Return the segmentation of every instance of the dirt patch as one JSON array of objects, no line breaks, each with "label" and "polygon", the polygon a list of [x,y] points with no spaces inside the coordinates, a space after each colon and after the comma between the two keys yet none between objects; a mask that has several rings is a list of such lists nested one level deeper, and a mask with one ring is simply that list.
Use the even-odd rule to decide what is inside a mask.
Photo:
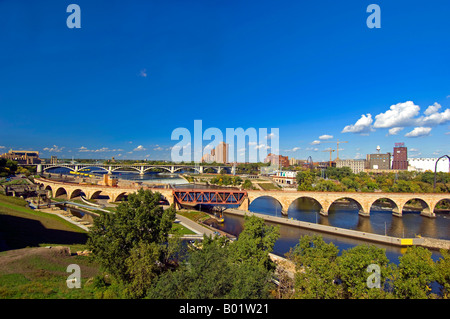
[{"label": "dirt patch", "polygon": [[18,260],[34,256],[41,256],[48,259],[57,259],[63,257],[67,257],[71,256],[70,248],[62,246],[50,247],[52,248],[43,247],[27,248],[12,250],[4,252],[0,255],[0,270],[5,270],[11,264]]}]

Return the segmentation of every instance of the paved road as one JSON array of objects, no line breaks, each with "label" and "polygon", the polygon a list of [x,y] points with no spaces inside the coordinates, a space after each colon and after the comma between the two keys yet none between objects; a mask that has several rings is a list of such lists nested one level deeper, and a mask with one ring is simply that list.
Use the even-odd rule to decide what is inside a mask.
[{"label": "paved road", "polygon": [[214,235],[214,231],[211,230],[193,221],[188,218],[178,214],[176,214],[176,217],[181,223],[183,225],[190,229],[196,233],[201,235],[205,234],[208,236]]}]

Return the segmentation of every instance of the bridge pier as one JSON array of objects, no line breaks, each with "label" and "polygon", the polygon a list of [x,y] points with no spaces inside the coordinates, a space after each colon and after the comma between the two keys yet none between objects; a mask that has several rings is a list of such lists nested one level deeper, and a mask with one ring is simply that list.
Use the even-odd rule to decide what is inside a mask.
[{"label": "bridge pier", "polygon": [[249,200],[248,198],[244,198],[241,204],[238,208],[240,210],[247,211],[248,213],[249,205]]},{"label": "bridge pier", "polygon": [[325,209],[320,209],[319,214],[326,217],[328,216],[328,211],[323,210]]},{"label": "bridge pier", "polygon": [[359,210],[358,214],[360,215],[358,216],[366,217],[370,217],[370,213],[367,213],[362,210]]},{"label": "bridge pier", "polygon": [[425,211],[425,210],[421,212],[420,215],[425,217],[432,218],[436,218],[436,214],[433,212]]}]

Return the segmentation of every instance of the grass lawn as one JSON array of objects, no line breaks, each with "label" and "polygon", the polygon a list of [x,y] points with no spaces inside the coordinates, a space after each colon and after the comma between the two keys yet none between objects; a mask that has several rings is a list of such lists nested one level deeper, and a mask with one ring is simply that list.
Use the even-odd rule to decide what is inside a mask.
[{"label": "grass lawn", "polygon": [[181,215],[190,219],[198,223],[200,223],[205,220],[211,217],[211,216],[203,212],[197,211],[177,211],[177,214]]},{"label": "grass lawn", "polygon": [[37,247],[44,243],[49,244],[69,245],[76,244],[85,244],[87,239],[87,232],[73,224],[55,215],[41,212],[33,210],[23,206],[27,203],[22,199],[0,195],[0,251],[4,250],[17,249],[28,247]]},{"label": "grass lawn", "polygon": [[259,186],[265,190],[280,190],[280,188],[275,185],[271,183],[258,183]]},{"label": "grass lawn", "polygon": [[[73,255],[56,247],[62,245],[70,248],[70,252],[74,253],[79,250],[84,250],[87,237],[86,231],[55,215],[39,212],[26,207],[26,202],[22,199],[0,195],[0,299],[9,298],[95,298],[98,292],[93,285],[94,277],[99,274],[99,268],[90,257]],[[70,264],[80,265],[82,289],[69,289],[66,283],[67,277],[71,274],[65,271]],[[52,246],[52,248],[45,248],[45,246]]]}]

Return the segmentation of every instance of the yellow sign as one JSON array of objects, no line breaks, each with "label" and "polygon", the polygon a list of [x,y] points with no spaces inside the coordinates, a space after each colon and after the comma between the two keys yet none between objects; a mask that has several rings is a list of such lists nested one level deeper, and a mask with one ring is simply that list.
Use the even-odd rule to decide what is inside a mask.
[{"label": "yellow sign", "polygon": [[401,239],[401,245],[404,246],[409,246],[413,245],[413,239]]}]

